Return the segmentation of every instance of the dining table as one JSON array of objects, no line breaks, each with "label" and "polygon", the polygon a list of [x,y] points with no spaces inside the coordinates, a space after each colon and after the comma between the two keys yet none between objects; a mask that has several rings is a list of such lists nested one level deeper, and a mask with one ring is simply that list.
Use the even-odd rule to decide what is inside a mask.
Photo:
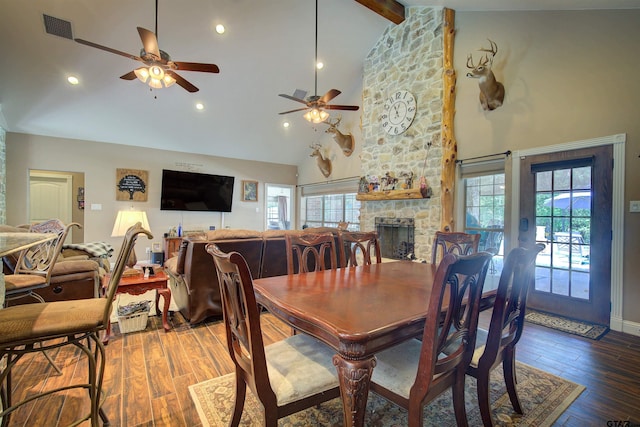
[{"label": "dining table", "polygon": [[[53,233],[43,233],[21,232],[0,232],[0,257],[3,257],[55,238],[57,236]],[[5,297],[5,284],[3,271],[0,269],[0,308],[4,307]]]},{"label": "dining table", "polygon": [[336,351],[333,361],[339,378],[345,426],[363,426],[365,422],[365,412],[371,377],[376,364],[376,353],[408,339],[421,336],[427,312],[427,308],[436,271],[436,265],[409,261],[396,261],[283,276],[255,279],[254,286],[257,302],[275,316],[292,326],[296,330],[313,336],[325,343]]}]

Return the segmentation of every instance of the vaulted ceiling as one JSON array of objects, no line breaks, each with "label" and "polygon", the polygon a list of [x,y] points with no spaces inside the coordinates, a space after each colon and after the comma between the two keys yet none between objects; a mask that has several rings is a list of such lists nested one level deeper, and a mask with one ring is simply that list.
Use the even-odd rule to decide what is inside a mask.
[{"label": "vaulted ceiling", "polygon": [[[319,138],[324,126],[316,129],[303,119],[301,113],[277,114],[302,106],[277,95],[301,89],[314,94],[314,18],[315,4],[313,0],[158,0],[158,39],[160,47],[176,61],[213,63],[219,66],[220,74],[185,71],[179,74],[200,89],[192,94],[177,86],[153,90],[137,80],[128,81],[118,78],[140,66],[139,62],[46,33],[43,14],[71,22],[72,38],[80,38],[137,56],[142,46],[136,27],[155,30],[155,0],[52,0],[46,1],[0,0],[0,126],[13,132],[150,147],[188,152],[289,164],[296,164],[308,155],[308,146]],[[386,28],[401,18],[402,5],[446,6],[458,10],[515,9],[509,0],[476,1],[462,0],[401,0],[397,2],[381,0],[319,0],[318,57],[326,66],[318,72],[318,94],[333,88],[343,91],[333,103],[361,105],[362,66],[364,58]],[[637,6],[638,0],[546,0],[518,2],[517,9],[598,8],[604,2],[608,8]],[[343,122],[360,123],[360,112],[343,112]],[[69,75],[78,76],[79,84],[73,87],[66,80]],[[227,31],[220,36],[213,28],[221,22]],[[198,101],[205,106],[201,111],[194,106]],[[282,126],[285,120],[291,124],[288,129]]]}]

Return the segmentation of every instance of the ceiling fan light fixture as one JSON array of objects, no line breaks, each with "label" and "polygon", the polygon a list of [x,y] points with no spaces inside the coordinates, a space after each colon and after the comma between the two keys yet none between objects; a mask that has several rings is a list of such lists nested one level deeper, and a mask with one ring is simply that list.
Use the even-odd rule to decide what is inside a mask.
[{"label": "ceiling fan light fixture", "polygon": [[176,83],[176,81],[171,75],[167,74],[166,73],[163,79],[164,86],[168,88],[169,87]]},{"label": "ceiling fan light fixture", "polygon": [[329,115],[326,111],[316,108],[312,108],[312,109],[306,112],[303,116],[307,121],[314,123],[320,123],[326,120],[329,116]]},{"label": "ceiling fan light fixture", "polygon": [[141,82],[146,83],[149,78],[149,73],[147,68],[145,67],[142,67],[135,69],[134,72],[136,76]]},{"label": "ceiling fan light fixture", "polygon": [[160,89],[163,88],[162,82],[163,81],[155,78],[150,78],[149,83],[148,81],[149,86],[156,89]]},{"label": "ceiling fan light fixture", "polygon": [[163,69],[160,66],[154,65],[150,67],[149,68],[149,73],[152,79],[162,80],[163,79],[165,74]]}]

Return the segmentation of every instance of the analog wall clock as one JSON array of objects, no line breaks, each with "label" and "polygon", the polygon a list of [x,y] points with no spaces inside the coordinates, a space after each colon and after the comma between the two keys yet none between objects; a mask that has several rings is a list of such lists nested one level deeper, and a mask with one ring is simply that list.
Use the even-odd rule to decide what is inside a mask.
[{"label": "analog wall clock", "polygon": [[385,101],[383,114],[381,117],[382,128],[389,134],[394,135],[399,135],[406,131],[411,125],[414,119],[417,110],[415,98],[411,92],[404,90],[397,90]]}]

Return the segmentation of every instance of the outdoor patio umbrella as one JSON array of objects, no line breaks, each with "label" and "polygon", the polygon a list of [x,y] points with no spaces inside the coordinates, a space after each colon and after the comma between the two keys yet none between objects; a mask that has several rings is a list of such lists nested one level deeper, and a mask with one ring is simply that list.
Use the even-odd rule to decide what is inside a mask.
[{"label": "outdoor patio umbrella", "polygon": [[545,206],[561,209],[567,209],[570,207],[574,209],[591,209],[591,191],[580,191],[578,192],[568,192],[559,194],[552,198],[547,199],[544,203]]}]

